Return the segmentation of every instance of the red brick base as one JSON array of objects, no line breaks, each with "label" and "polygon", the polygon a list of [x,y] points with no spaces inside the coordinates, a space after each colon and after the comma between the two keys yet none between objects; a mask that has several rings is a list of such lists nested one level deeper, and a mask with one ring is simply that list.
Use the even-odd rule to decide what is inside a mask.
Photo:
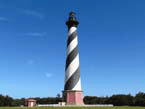
[{"label": "red brick base", "polygon": [[67,102],[66,103],[66,105],[83,105],[84,104],[83,101],[82,95],[82,91],[77,91],[72,90],[68,91],[63,91],[63,101]]}]

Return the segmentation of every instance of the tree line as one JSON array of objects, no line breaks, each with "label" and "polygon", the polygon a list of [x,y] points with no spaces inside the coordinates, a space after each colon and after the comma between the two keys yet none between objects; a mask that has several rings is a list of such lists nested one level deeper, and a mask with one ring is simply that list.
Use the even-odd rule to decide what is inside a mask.
[{"label": "tree line", "polygon": [[115,106],[145,106],[145,93],[141,92],[140,92],[135,95],[137,96],[131,96],[130,94],[126,95],[123,94],[113,95],[110,97],[105,97],[89,96],[85,96],[84,99],[83,98],[85,104],[113,104]]},{"label": "tree line", "polygon": [[[105,97],[89,96],[85,96],[83,99],[84,103],[87,104],[113,104],[115,106],[145,106],[145,93],[141,92],[140,92],[135,95],[137,96],[131,96],[130,94],[126,95],[123,94],[113,95],[110,97]],[[7,106],[17,106],[24,105],[25,102],[25,98],[17,99],[13,99],[12,97],[0,95],[0,107]],[[36,97],[38,98],[32,98],[36,100],[36,104],[58,104],[58,102],[62,102],[62,97],[61,99],[60,95],[57,95],[57,97],[52,97],[42,98]]]},{"label": "tree line", "polygon": [[[24,106],[25,105],[25,101],[26,99],[25,98],[17,99],[12,99],[14,98],[7,96],[9,95],[5,96],[2,96],[4,95],[0,94],[0,107],[9,106],[18,106],[23,105]],[[62,98],[58,95],[59,96],[55,97],[42,98],[36,97],[38,98],[31,98],[35,100],[36,100],[36,104],[58,104],[58,102],[62,102]]]}]

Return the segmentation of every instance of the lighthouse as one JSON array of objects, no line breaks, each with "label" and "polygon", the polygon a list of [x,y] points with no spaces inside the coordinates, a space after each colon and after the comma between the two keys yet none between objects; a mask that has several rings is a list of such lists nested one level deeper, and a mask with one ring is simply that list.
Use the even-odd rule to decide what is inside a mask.
[{"label": "lighthouse", "polygon": [[66,54],[66,58],[65,75],[65,81],[63,95],[63,99],[66,103],[68,105],[83,105],[82,90],[81,86],[80,73],[79,55],[78,48],[78,40],[77,31],[77,27],[79,23],[76,18],[74,12],[70,12],[69,15],[69,17],[67,21],[66,20],[66,24],[68,28],[67,46]]}]

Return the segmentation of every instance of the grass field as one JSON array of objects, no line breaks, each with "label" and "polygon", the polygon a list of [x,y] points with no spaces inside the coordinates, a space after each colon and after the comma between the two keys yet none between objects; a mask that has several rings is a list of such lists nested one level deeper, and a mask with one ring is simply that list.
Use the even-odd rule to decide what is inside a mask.
[{"label": "grass field", "polygon": [[[119,107],[35,107],[29,108],[25,107],[23,108],[26,109],[59,109],[57,108],[62,109],[145,109],[145,107],[131,107],[125,106],[121,106]],[[0,109],[22,109],[23,107],[0,107]]]}]

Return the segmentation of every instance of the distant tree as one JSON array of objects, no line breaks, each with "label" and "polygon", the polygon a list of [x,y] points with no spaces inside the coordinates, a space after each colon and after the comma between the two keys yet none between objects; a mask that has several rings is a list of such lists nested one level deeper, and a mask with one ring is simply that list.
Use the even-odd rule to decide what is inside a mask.
[{"label": "distant tree", "polygon": [[33,98],[36,100],[36,104],[42,104],[40,100],[42,99],[39,97],[36,98]]},{"label": "distant tree", "polygon": [[141,92],[140,92],[136,94],[135,99],[135,105],[138,106],[145,106],[145,93]]},{"label": "distant tree", "polygon": [[58,92],[57,97],[58,98],[60,98],[60,94]]},{"label": "distant tree", "polygon": [[134,103],[134,97],[130,95],[125,95],[122,94],[118,95],[114,95],[108,99],[107,104],[113,104],[115,106],[123,106],[127,105],[128,106],[132,106]]},{"label": "distant tree", "polygon": [[106,104],[106,103],[108,99],[108,97],[103,97],[89,96],[85,96],[83,100],[85,104]]},{"label": "distant tree", "polygon": [[21,105],[23,105],[24,107],[25,103],[25,98],[21,98],[20,101]]},{"label": "distant tree", "polygon": [[13,105],[11,106],[18,106],[22,105],[21,102],[21,100],[19,99],[14,99],[11,104]]},{"label": "distant tree", "polygon": [[7,95],[4,97],[4,106],[12,106],[12,103],[13,99]]},{"label": "distant tree", "polygon": [[4,100],[5,100],[3,96],[1,94],[0,96],[0,107],[3,107],[4,105]]}]

